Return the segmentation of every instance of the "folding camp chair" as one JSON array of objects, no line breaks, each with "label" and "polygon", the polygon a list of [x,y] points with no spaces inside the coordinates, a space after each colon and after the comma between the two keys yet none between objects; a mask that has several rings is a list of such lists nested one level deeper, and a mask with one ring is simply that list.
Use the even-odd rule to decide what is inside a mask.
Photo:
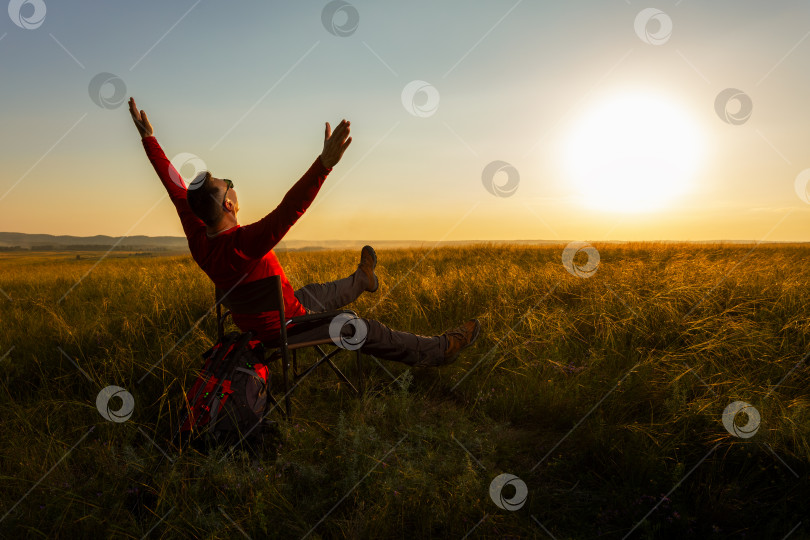
[{"label": "folding camp chair", "polygon": [[[305,341],[306,337],[300,338],[299,334],[322,325],[328,327],[335,316],[344,313],[356,319],[356,314],[350,310],[339,310],[305,315],[286,319],[284,311],[284,303],[280,276],[275,275],[239,285],[228,291],[215,288],[217,316],[217,328],[219,339],[223,339],[225,321],[228,315],[252,313],[278,312],[280,324],[279,336],[272,340],[263,342],[266,349],[266,360],[272,361],[277,358],[281,359],[283,372],[285,409],[287,419],[291,419],[291,405],[290,396],[298,382],[324,363],[328,365],[346,385],[359,396],[363,390],[363,376],[359,349],[355,350],[357,367],[357,388],[331,359],[345,348],[338,347],[329,336],[322,339],[310,340]],[[297,350],[314,347],[321,357],[299,373],[298,368]],[[292,357],[293,381],[295,385],[291,387],[289,377],[290,357]],[[333,345],[335,349],[327,353],[320,347],[324,345]],[[268,389],[268,398],[277,407],[277,402]],[[228,310],[222,314],[222,305]],[[287,328],[291,324],[295,325],[291,328]]]}]

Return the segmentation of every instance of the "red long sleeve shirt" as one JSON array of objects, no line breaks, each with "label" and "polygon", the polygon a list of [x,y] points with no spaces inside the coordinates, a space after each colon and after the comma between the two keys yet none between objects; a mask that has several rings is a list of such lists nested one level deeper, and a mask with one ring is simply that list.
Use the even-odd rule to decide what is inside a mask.
[{"label": "red long sleeve shirt", "polygon": [[[192,257],[218,288],[228,291],[237,284],[242,284],[273,275],[280,275],[285,307],[285,316],[289,318],[306,314],[305,309],[295,297],[293,289],[272,249],[284,236],[311,204],[332,168],[325,167],[318,156],[303,176],[289,190],[277,208],[255,223],[244,226],[237,225],[212,237],[207,234],[205,224],[193,213],[186,199],[187,188],[180,175],[168,159],[154,136],[141,139],[148,157],[169,195],[179,215]],[[233,321],[242,331],[253,330],[259,339],[266,340],[277,336],[280,326],[277,311],[257,314],[233,314]]]}]

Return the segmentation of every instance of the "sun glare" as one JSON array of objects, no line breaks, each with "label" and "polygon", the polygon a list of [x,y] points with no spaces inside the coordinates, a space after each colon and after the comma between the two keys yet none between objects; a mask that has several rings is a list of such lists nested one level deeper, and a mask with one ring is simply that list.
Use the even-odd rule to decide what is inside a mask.
[{"label": "sun glare", "polygon": [[567,176],[581,194],[582,202],[588,207],[617,212],[646,212],[669,206],[677,198],[688,192],[701,158],[704,142],[696,125],[689,117],[688,113],[672,101],[649,94],[633,94],[625,93],[605,100],[584,111],[578,120],[574,122],[565,140],[564,160]]}]

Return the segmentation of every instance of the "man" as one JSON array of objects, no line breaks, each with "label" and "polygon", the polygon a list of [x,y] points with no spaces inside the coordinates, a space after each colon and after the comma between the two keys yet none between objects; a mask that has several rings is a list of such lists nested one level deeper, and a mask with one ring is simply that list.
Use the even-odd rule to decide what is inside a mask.
[{"label": "man", "polygon": [[[130,97],[129,108],[147,154],[178,212],[192,257],[218,288],[228,291],[239,284],[246,283],[272,275],[280,275],[286,316],[291,317],[338,309],[353,301],[364,291],[373,292],[378,289],[378,279],[374,272],[377,260],[374,250],[369,245],[363,248],[357,270],[349,277],[323,284],[313,283],[294,291],[272,249],[311,204],[328,174],[339,161],[351,142],[350,123],[344,119],[332,133],[328,121],[326,125],[323,150],[303,176],[289,190],[277,208],[255,223],[241,227],[238,222],[239,200],[232,180],[213,177],[209,171],[200,172],[187,187],[177,170],[166,157],[156,139],[146,112],[137,108],[134,99]],[[398,361],[415,366],[438,366],[448,364],[456,360],[460,351],[470,346],[480,334],[480,323],[475,318],[439,336],[430,337],[392,330],[376,320],[360,318],[366,329],[366,336],[360,351],[382,359]],[[276,311],[259,314],[233,314],[233,321],[242,331],[253,330],[259,339],[270,340],[278,335],[279,321]],[[308,331],[307,337],[322,337],[328,330],[327,326]]]}]

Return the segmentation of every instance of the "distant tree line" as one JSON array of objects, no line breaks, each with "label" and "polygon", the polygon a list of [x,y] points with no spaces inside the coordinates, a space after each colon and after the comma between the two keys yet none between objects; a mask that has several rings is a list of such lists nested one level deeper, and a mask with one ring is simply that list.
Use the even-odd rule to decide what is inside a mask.
[{"label": "distant tree line", "polygon": [[108,245],[84,244],[59,245],[47,244],[42,244],[40,245],[33,245],[29,247],[13,246],[0,246],[0,252],[21,251],[107,251],[111,249],[114,251],[131,251],[154,252],[168,251],[167,247],[150,247],[123,245],[112,246]]}]

